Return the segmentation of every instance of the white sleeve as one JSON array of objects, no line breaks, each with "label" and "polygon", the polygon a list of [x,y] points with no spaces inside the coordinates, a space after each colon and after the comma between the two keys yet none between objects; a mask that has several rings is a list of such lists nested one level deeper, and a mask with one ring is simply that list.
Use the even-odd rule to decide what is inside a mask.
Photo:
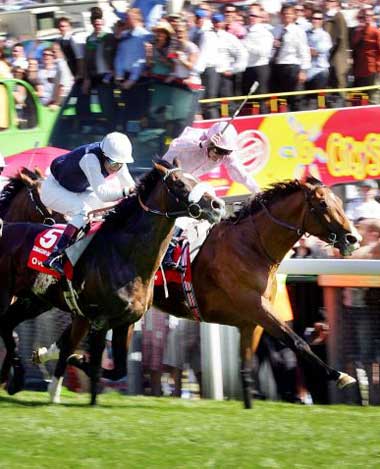
[{"label": "white sleeve", "polygon": [[306,70],[310,69],[311,65],[311,58],[310,49],[308,45],[307,37],[305,32],[303,29],[299,28],[299,32],[298,33],[299,37],[298,46],[299,51],[300,63],[301,70]]},{"label": "white sleeve", "polygon": [[112,187],[106,179],[101,172],[101,167],[98,159],[95,154],[91,153],[87,153],[81,158],[79,165],[88,179],[90,186],[93,190],[99,199],[104,202],[111,202],[119,200],[123,197],[123,191],[121,188],[117,188]]},{"label": "white sleeve", "polygon": [[223,163],[232,179],[237,182],[242,184],[246,186],[253,195],[254,195],[261,190],[255,180],[249,174],[241,163],[235,158],[230,157],[223,162]]},{"label": "white sleeve", "polygon": [[135,182],[130,173],[128,169],[127,165],[124,164],[120,170],[116,173],[116,175],[120,182],[122,188],[126,189],[127,190],[132,188],[135,187]]}]

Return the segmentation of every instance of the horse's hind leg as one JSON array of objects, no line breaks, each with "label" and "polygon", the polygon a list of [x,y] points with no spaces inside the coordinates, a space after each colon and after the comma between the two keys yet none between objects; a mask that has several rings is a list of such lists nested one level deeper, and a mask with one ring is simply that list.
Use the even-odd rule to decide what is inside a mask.
[{"label": "horse's hind leg", "polygon": [[101,365],[101,361],[103,352],[105,345],[105,340],[107,329],[102,329],[98,330],[94,330],[90,335],[90,384],[91,398],[90,405],[96,405],[98,390],[99,382],[102,372]]},{"label": "horse's hind leg", "polygon": [[89,328],[89,321],[83,317],[76,316],[73,320],[72,324],[67,327],[58,341],[60,350],[59,356],[52,381],[49,386],[50,401],[53,403],[60,403],[60,397],[64,373],[67,365],[67,358],[73,353],[75,349],[88,332]]},{"label": "horse's hind leg", "polygon": [[[6,350],[6,355],[3,362],[0,379],[1,383],[7,382],[6,388],[8,393],[12,395],[18,392],[23,388],[24,382],[24,369],[18,354],[17,345],[13,333],[16,326],[25,320],[34,318],[43,313],[46,309],[46,305],[35,299],[19,299],[10,305],[6,313],[0,319],[0,334],[3,339]],[[10,377],[11,368],[13,372]]]}]

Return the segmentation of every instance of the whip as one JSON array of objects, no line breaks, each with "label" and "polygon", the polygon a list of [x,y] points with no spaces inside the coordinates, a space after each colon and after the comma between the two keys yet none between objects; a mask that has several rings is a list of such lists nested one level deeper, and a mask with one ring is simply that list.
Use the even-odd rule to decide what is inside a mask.
[{"label": "whip", "polygon": [[239,114],[241,110],[246,103],[249,98],[254,94],[257,89],[259,85],[259,81],[255,81],[251,86],[250,90],[249,90],[248,94],[234,113],[233,115],[227,123],[223,130],[222,129],[221,134],[223,134],[233,121]]}]

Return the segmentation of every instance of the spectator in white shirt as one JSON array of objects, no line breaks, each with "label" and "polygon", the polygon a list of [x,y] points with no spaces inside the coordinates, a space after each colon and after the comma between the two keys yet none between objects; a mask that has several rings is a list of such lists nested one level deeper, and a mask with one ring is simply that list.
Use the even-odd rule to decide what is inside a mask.
[{"label": "spectator in white shirt", "polygon": [[[273,92],[288,92],[297,91],[301,89],[306,79],[306,72],[310,68],[311,60],[310,50],[308,46],[306,34],[304,30],[295,24],[295,11],[293,5],[285,4],[281,10],[281,24],[275,27],[274,32],[274,51],[272,57],[271,80],[271,87]],[[289,97],[288,101],[289,105],[292,110],[298,110],[299,100]]]},{"label": "spectator in white shirt", "polygon": [[246,68],[248,55],[247,51],[243,46],[240,40],[235,36],[225,30],[224,16],[219,13],[214,13],[212,17],[213,24],[215,29],[218,41],[218,47],[214,54],[217,55],[217,71],[220,81],[218,95],[220,97],[234,96],[234,75],[243,72]]},{"label": "spectator in white shirt", "polygon": [[272,34],[263,24],[263,10],[260,6],[256,5],[250,7],[248,20],[249,22],[248,33],[242,42],[248,53],[248,60],[247,67],[243,74],[242,87],[243,95],[247,95],[253,82],[258,81],[259,87],[257,90],[257,94],[269,93],[270,68],[269,63],[271,56],[273,46],[274,38]]},{"label": "spectator in white shirt", "polygon": [[294,8],[295,8],[296,17],[295,24],[296,24],[302,28],[306,33],[310,28],[311,30],[311,25],[310,21],[307,20],[305,16],[305,12],[304,5],[300,4],[296,4]]}]

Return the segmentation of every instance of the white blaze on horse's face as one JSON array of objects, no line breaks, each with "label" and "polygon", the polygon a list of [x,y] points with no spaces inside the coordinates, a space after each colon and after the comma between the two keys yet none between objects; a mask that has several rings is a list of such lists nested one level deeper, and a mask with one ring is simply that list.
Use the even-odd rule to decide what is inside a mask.
[{"label": "white blaze on horse's face", "polygon": [[204,182],[199,182],[201,183],[196,184],[191,191],[188,198],[189,202],[194,203],[198,203],[205,194],[209,194],[211,196],[216,197],[215,189],[208,183]]}]

